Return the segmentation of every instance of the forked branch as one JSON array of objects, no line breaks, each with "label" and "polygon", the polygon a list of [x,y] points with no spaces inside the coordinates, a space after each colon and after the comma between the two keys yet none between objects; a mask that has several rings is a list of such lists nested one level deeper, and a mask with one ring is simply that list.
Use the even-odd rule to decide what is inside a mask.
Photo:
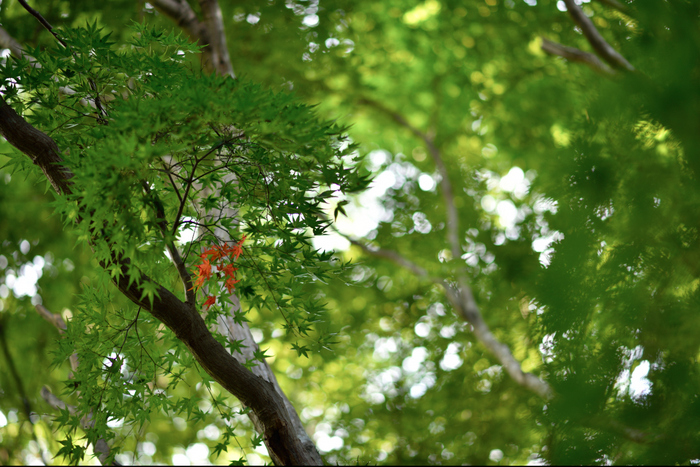
[{"label": "forked branch", "polygon": [[607,42],[598,31],[591,20],[573,0],[563,0],[569,13],[572,18],[581,29],[585,37],[596,52],[606,61],[614,67],[623,69],[629,71],[635,71],[635,69],[624,57],[611,46]]},{"label": "forked branch", "polygon": [[585,64],[595,71],[602,74],[610,76],[616,74],[615,70],[602,61],[595,55],[573,47],[569,47],[549,40],[545,38],[542,38],[542,42],[541,49],[548,54],[560,56],[568,60]]}]

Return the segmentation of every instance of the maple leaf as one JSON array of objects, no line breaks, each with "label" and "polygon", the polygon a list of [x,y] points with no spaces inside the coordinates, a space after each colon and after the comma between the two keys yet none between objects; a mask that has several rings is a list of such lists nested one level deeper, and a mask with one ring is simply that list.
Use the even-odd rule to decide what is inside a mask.
[{"label": "maple leaf", "polygon": [[209,296],[205,302],[204,302],[203,306],[208,310],[211,305],[215,304],[216,300],[216,297],[214,296]]},{"label": "maple leaf", "polygon": [[242,252],[242,245],[246,238],[245,234],[241,239],[231,250],[231,254],[233,261],[236,261]]},{"label": "maple leaf", "polygon": [[216,261],[220,256],[220,250],[218,246],[214,245],[204,251],[200,256],[203,260],[206,260],[210,255],[212,261]]},{"label": "maple leaf", "polygon": [[197,274],[199,277],[203,277],[204,279],[208,279],[210,278],[212,274],[210,261],[205,259],[201,265],[197,265],[197,270],[198,268]]},{"label": "maple leaf", "polygon": [[209,260],[204,259],[204,262],[200,265],[194,266],[196,267],[195,274],[195,280],[192,288],[197,290],[202,287],[205,281],[209,279],[212,273],[211,269],[211,265]]},{"label": "maple leaf", "polygon": [[241,281],[239,280],[235,280],[234,278],[230,278],[225,281],[225,284],[224,284],[230,294],[235,288],[235,284]]},{"label": "maple leaf", "polygon": [[231,278],[235,278],[235,271],[238,269],[233,267],[233,264],[229,264],[220,269],[225,275],[231,277]]}]

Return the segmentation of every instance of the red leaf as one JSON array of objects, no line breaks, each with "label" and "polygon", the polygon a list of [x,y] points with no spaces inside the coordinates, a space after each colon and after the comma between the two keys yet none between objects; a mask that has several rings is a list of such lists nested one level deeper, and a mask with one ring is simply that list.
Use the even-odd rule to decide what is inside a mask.
[{"label": "red leaf", "polygon": [[209,296],[205,302],[204,302],[203,306],[208,310],[211,305],[215,304],[216,300],[216,297],[214,296]]}]

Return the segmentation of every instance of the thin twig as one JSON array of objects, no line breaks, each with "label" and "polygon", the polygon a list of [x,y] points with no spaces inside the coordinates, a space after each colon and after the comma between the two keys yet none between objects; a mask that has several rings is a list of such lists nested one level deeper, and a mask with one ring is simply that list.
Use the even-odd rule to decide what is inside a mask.
[{"label": "thin twig", "polygon": [[449,177],[449,173],[439,150],[434,142],[434,138],[410,124],[402,115],[386,107],[382,104],[374,100],[366,98],[361,98],[358,103],[371,106],[381,111],[389,116],[395,121],[410,131],[424,142],[436,166],[441,177],[441,184],[443,196],[446,205],[447,215],[447,219],[448,241],[453,258],[459,258],[461,255],[461,245],[459,239],[459,218],[457,209],[454,200],[454,191]]},{"label": "thin twig", "polygon": [[[5,328],[8,315],[6,314],[4,318],[0,320],[0,346],[2,349],[7,365],[14,380],[20,397],[25,415],[32,427],[32,435],[33,439],[37,444],[40,447],[34,428],[35,424],[32,418],[32,407],[26,392],[20,375],[15,365],[14,360],[7,344]],[[40,453],[41,459],[44,465],[48,465],[45,455],[44,450],[40,448]]]},{"label": "thin twig", "polygon": [[[170,171],[171,167],[166,165],[165,161],[161,160],[161,163],[166,167],[163,171],[167,174],[170,182],[178,199],[181,204],[182,202],[182,198],[180,194],[176,184],[173,178],[173,174],[171,170]],[[177,174],[174,175],[177,176]]]},{"label": "thin twig", "polygon": [[[59,410],[68,410],[71,415],[75,414],[77,410],[75,406],[67,404],[62,400],[53,394],[48,386],[43,386],[41,390],[41,396],[52,408]],[[99,461],[104,465],[111,452],[111,450],[104,438],[99,438],[94,444],[93,451],[98,454]],[[94,427],[95,423],[92,413],[88,413],[81,418],[80,422],[83,429],[88,430]],[[118,466],[122,465],[118,461],[113,460],[111,465]]]},{"label": "thin twig", "polygon": [[28,5],[25,0],[17,0],[22,6],[26,10],[40,22],[56,39],[59,43],[65,47],[68,45],[53,31],[53,28],[49,22],[39,13]]},{"label": "thin twig", "polygon": [[186,185],[185,192],[181,199],[177,214],[173,226],[172,233],[175,234],[180,224],[180,219],[187,201],[190,189],[198,178],[194,175],[199,164],[211,154],[218,149],[228,143],[226,142],[220,142],[213,147],[202,156],[200,157],[194,157],[195,161]]},{"label": "thin twig", "polygon": [[635,71],[635,69],[624,57],[605,41],[591,21],[584,13],[580,7],[576,4],[574,0],[563,0],[570,15],[574,21],[581,29],[585,37],[596,52],[606,61],[614,67],[624,69],[628,71]]},{"label": "thin twig", "polygon": [[[45,27],[63,47],[68,48],[67,43],[57,35],[52,26],[42,15],[27,4],[25,0],[18,0],[21,5]],[[89,100],[99,112],[98,119],[99,123],[106,124],[107,120],[104,118],[108,115],[101,103],[96,83],[91,77],[88,77],[89,83],[95,94],[94,98]],[[74,56],[77,60],[77,55],[73,53]]]},{"label": "thin twig", "polygon": [[151,191],[148,183],[144,181],[142,185],[147,195],[151,200],[157,216],[156,220],[173,263],[176,267],[184,288],[187,303],[194,307],[196,299],[191,276],[173,240],[168,228],[163,205],[157,194]]},{"label": "thin twig", "polygon": [[615,70],[602,61],[595,55],[576,48],[570,47],[542,38],[542,42],[541,49],[548,54],[560,56],[568,60],[585,64],[595,71],[602,74],[610,76],[616,74]]},{"label": "thin twig", "polygon": [[554,392],[547,382],[530,373],[524,372],[520,364],[512,354],[508,346],[499,341],[493,334],[481,315],[470,288],[464,281],[460,281],[459,286],[456,287],[443,278],[432,276],[423,268],[393,251],[379,248],[372,248],[363,243],[335,230],[349,241],[371,255],[388,259],[422,277],[442,286],[448,299],[465,321],[472,325],[473,331],[478,341],[482,343],[499,361],[514,381],[525,388],[535,393],[545,400],[549,400],[554,396]]}]

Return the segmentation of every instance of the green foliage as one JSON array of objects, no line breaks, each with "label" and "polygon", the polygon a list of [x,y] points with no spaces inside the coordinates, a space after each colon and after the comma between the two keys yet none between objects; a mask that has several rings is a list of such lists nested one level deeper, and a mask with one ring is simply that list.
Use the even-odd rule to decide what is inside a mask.
[{"label": "green foliage", "polygon": [[[163,332],[152,318],[115,297],[108,280],[125,272],[119,264],[123,258],[129,258],[128,279],[140,283],[142,297],[152,302],[157,293],[157,282],[140,280],[146,275],[164,284],[176,284],[174,270],[165,255],[166,244],[174,242],[183,225],[196,226],[202,233],[186,247],[188,252],[199,251],[205,246],[223,244],[243,233],[249,240],[237,265],[244,307],[236,319],[244,321],[246,312],[281,313],[292,336],[323,347],[333,336],[317,334],[312,328],[323,319],[323,305],[304,292],[304,283],[325,280],[338,269],[329,254],[317,252],[310,244],[310,234],[322,235],[329,226],[321,207],[334,192],[352,193],[363,189],[369,180],[352,167],[360,161],[355,155],[348,167],[344,161],[353,155],[354,147],[344,142],[341,127],[318,120],[311,109],[288,94],[275,93],[248,82],[205,76],[186,65],[186,55],[198,50],[183,39],[138,25],[131,45],[117,50],[94,25],[60,32],[66,45],[32,52],[41,67],[27,68],[27,61],[7,61],[3,69],[9,102],[30,115],[30,123],[47,130],[64,150],[65,162],[73,173],[71,194],[54,202],[66,225],[76,230],[79,241],[91,244],[95,260],[105,268],[95,285],[86,287],[54,363],[59,366],[74,350],[81,364],[67,385],[67,394],[81,394],[75,414],[57,421],[71,432],[78,427],[80,418],[93,412],[94,426],[87,431],[89,442],[114,437],[106,421],[124,422],[139,430],[150,421],[151,413],[182,413],[195,424],[207,416],[196,407],[198,397],[170,401],[158,387],[159,377],[173,390],[195,363],[184,345],[168,332]],[[77,462],[84,453],[69,442],[60,452]],[[239,219],[211,215],[233,206]],[[9,162],[27,168],[22,154],[15,154]],[[206,318],[211,325],[220,313],[215,308]],[[95,112],[85,111],[85,100],[95,103]],[[304,345],[293,344],[301,355],[310,349]],[[218,411],[230,413],[232,409],[224,401]],[[75,92],[64,98],[61,94],[66,85]],[[268,356],[261,350],[253,357],[258,361]],[[210,376],[200,373],[208,387]],[[207,195],[221,186],[218,196]],[[192,199],[203,198],[201,207]]]},{"label": "green foliage", "polygon": [[[87,439],[115,437],[113,446],[141,461],[170,462],[187,447],[206,442],[213,461],[241,464],[260,442],[241,408],[198,368],[183,345],[143,311],[132,307],[109,286],[110,273],[99,272],[91,257],[108,265],[118,254],[132,259],[131,279],[145,273],[185,297],[164,249],[188,227],[206,232],[199,240],[180,244],[191,269],[202,249],[246,239],[236,265],[241,313],[263,345],[281,384],[329,463],[523,463],[540,458],[554,464],[663,464],[697,462],[699,441],[698,205],[699,138],[698,7],[695,1],[629,2],[624,13],[597,1],[581,4],[602,35],[640,71],[607,79],[582,66],[540,52],[540,36],[589,52],[590,45],[555,0],[382,2],[333,0],[320,2],[221,2],[237,81],[203,75],[197,48],[170,31],[168,19],[145,6],[135,15],[132,2],[49,2],[45,13],[71,47],[56,46],[49,34],[32,35],[34,20],[14,3],[0,7],[0,22],[42,62],[41,69],[7,59],[2,67],[7,102],[56,140],[75,176],[73,196],[53,202],[82,244],[76,247],[47,208],[48,197],[36,193],[30,160],[13,153],[0,177],[0,285],[30,267],[33,255],[48,259],[38,286],[45,305],[71,318],[64,340],[29,307],[29,298],[0,293],[10,350],[38,413],[53,413],[30,428],[8,371],[2,370],[0,410],[14,420],[0,430],[2,462],[22,462],[32,436],[53,440],[49,450],[79,460]],[[488,325],[524,368],[550,383],[558,396],[547,403],[518,385],[453,312],[441,288],[395,265],[349,247],[335,255],[316,251],[309,237],[327,233],[331,218],[343,229],[365,222],[356,232],[369,242],[398,252],[435,276],[451,281],[464,269]],[[428,135],[448,168],[460,220],[461,258],[453,258],[447,241],[441,179],[425,141],[416,133]],[[83,431],[77,415],[52,410],[36,396],[43,383],[59,389],[64,380],[67,398],[82,414],[99,405],[95,429]],[[215,281],[197,298],[218,297],[205,318],[212,324],[227,301],[228,291]],[[81,365],[70,379],[66,359],[77,349]],[[237,222],[207,215],[230,207],[237,212]],[[372,195],[346,196],[366,188],[369,171],[376,177]],[[100,96],[105,115],[80,103]],[[644,443],[633,442],[626,428],[648,434]],[[56,365],[39,377],[32,368],[49,368],[49,349]],[[122,27],[125,14],[137,20],[134,30]],[[334,263],[348,267],[348,275],[336,276]],[[355,156],[369,153],[365,171]],[[94,237],[94,253],[81,246]],[[181,200],[199,198],[199,208]]]}]

